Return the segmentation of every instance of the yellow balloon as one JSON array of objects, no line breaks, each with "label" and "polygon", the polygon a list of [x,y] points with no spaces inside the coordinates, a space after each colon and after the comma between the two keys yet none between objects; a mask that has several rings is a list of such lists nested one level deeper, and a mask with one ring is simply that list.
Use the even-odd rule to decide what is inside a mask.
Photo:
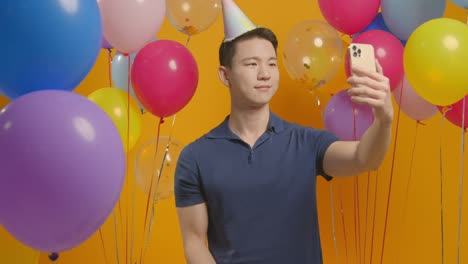
[{"label": "yellow balloon", "polygon": [[[127,151],[127,143],[128,141],[128,150],[132,149],[139,139],[141,132],[141,112],[138,105],[130,95],[130,107],[128,110],[128,100],[129,94],[121,89],[111,87],[109,88],[102,88],[95,91],[88,95],[88,99],[94,102],[104,110],[112,120],[116,126],[120,134],[125,151]],[[127,141],[127,133],[129,132],[129,138]],[[129,122],[130,126],[127,126]],[[130,128],[128,132],[128,127]]]},{"label": "yellow balloon", "polygon": [[307,20],[294,25],[289,31],[284,43],[283,57],[285,67],[289,75],[292,79],[300,82],[307,86],[311,90],[319,87],[328,82],[334,76],[341,65],[343,52],[342,39],[336,30],[326,22],[317,20]]},{"label": "yellow balloon", "polygon": [[408,81],[417,93],[427,101],[435,105],[445,106],[456,102],[462,99],[468,92],[468,26],[465,24],[456,20],[448,18],[437,18],[429,21],[423,24],[416,29],[409,38],[406,44],[404,54],[404,69]]},{"label": "yellow balloon", "polygon": [[149,194],[151,185],[151,193],[155,201],[167,198],[173,195],[174,191],[174,176],[177,163],[180,153],[184,146],[177,139],[164,136],[159,137],[159,139],[153,138],[141,146],[136,154],[135,163],[135,175],[137,182],[143,191],[147,194]]},{"label": "yellow balloon", "polygon": [[29,247],[20,242],[11,235],[3,228],[0,225],[0,263],[19,264],[38,264],[40,252]]},{"label": "yellow balloon", "polygon": [[166,14],[171,24],[178,30],[190,36],[202,32],[211,26],[216,20],[220,13],[221,7],[220,0],[167,0]]}]

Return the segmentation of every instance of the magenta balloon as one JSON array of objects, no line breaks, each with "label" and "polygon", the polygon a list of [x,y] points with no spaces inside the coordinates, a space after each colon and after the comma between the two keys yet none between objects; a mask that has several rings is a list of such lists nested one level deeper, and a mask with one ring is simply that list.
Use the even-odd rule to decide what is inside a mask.
[{"label": "magenta balloon", "polygon": [[43,90],[24,95],[13,101],[0,111],[0,222],[15,238],[32,248],[45,252],[59,252],[71,249],[83,242],[100,228],[112,211],[119,198],[123,185],[125,173],[125,156],[119,133],[110,118],[97,105],[80,95],[67,91],[53,90]]},{"label": "magenta balloon", "polygon": [[187,48],[175,41],[169,40],[159,40],[146,45],[143,49],[138,52],[133,62],[131,75],[134,92],[138,99],[147,110],[158,117],[166,117],[175,114],[188,104],[195,92],[198,84],[198,68],[195,59]]},{"label": "magenta balloon", "polygon": [[329,101],[326,106],[324,114],[324,122],[326,130],[333,132],[342,140],[348,141],[359,140],[366,130],[369,128],[373,121],[373,114],[372,110],[369,106],[352,103],[346,89],[342,90],[333,96]]},{"label": "magenta balloon", "polygon": [[377,16],[381,1],[379,0],[319,0],[319,7],[322,14],[328,23],[332,25],[338,31],[351,35],[359,32],[365,29],[374,19]]},{"label": "magenta balloon", "polygon": [[[445,107],[447,108],[446,117],[451,123],[461,128],[462,126],[465,130],[466,129],[468,128],[468,95],[463,98],[452,105]],[[445,109],[443,108],[446,108],[442,106],[438,106],[438,110],[442,113],[443,113]],[[465,99],[465,107],[463,107],[463,102]]]}]

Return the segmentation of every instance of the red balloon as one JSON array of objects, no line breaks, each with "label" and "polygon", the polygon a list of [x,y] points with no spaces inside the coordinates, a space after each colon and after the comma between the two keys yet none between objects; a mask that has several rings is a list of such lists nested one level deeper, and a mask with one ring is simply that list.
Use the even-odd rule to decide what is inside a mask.
[{"label": "red balloon", "polygon": [[[370,30],[362,33],[352,40],[352,43],[360,43],[373,45],[376,59],[378,60],[383,69],[384,75],[390,79],[390,87],[392,91],[398,87],[402,83],[404,75],[403,57],[404,51],[404,47],[399,39],[390,33],[382,30]],[[351,76],[348,51],[345,57],[345,71],[348,77]]]},{"label": "red balloon", "polygon": [[158,40],[148,44],[139,51],[135,57],[132,67],[131,75],[134,92],[138,99],[145,108],[154,115],[162,118],[170,116],[178,112],[188,104],[196,91],[199,76],[197,64],[194,57],[188,49],[180,43],[170,40]]},{"label": "red balloon", "polygon": [[[442,113],[446,111],[445,117],[452,123],[456,125],[461,128],[463,126],[464,130],[468,128],[468,96],[466,96],[454,104],[446,107],[442,106],[438,106],[439,111]],[[464,111],[463,110],[463,100],[465,100],[465,107]],[[463,124],[463,112],[464,112],[464,122],[464,127]]]},{"label": "red balloon", "polygon": [[319,7],[323,16],[327,21],[330,24],[338,31],[351,35],[359,32],[365,29],[374,19],[377,15],[382,0],[319,0]]}]

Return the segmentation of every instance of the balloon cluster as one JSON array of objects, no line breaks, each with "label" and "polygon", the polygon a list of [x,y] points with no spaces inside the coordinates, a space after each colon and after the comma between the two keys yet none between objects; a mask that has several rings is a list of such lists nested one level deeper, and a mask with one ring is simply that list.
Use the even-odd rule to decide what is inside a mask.
[{"label": "balloon cluster", "polygon": [[[0,12],[0,25],[20,25],[16,27],[5,27],[4,37],[9,40],[0,42],[7,63],[0,64],[0,93],[10,99],[10,103],[0,111],[0,166],[2,170],[0,177],[0,228],[14,237],[0,236],[1,239],[17,240],[21,243],[8,243],[16,248],[11,255],[1,255],[2,260],[37,259],[39,251],[45,252],[62,252],[78,246],[98,230],[113,210],[120,197],[126,172],[125,153],[137,145],[140,137],[143,110],[163,119],[177,113],[187,105],[194,95],[198,84],[199,72],[195,58],[187,48],[175,41],[155,39],[166,16],[175,28],[190,37],[207,29],[214,23],[221,10],[220,0],[198,1],[194,0],[174,1],[158,0],[151,1],[129,0],[85,0],[65,1],[46,0],[25,4],[20,1],[8,1]],[[93,67],[101,49],[116,50],[111,66],[113,86],[97,89],[85,97],[74,92]],[[144,153],[140,155],[138,177],[143,189],[147,189],[148,170],[144,167],[155,160]],[[182,146],[176,139],[170,139],[172,148],[168,153],[166,165],[172,168]],[[171,176],[165,176],[164,189],[170,188]],[[160,192],[158,199],[166,198],[171,192]],[[147,151],[152,145],[139,146],[139,151]],[[50,260],[59,258],[57,253],[49,255]]]},{"label": "balloon cluster", "polygon": [[[285,41],[283,55],[286,70],[291,78],[307,86],[309,90],[315,91],[332,79],[343,60],[346,76],[350,76],[349,54],[342,54],[342,41],[339,33],[349,35],[354,43],[371,44],[374,48],[376,58],[383,67],[385,76],[389,78],[392,92],[396,102],[405,114],[418,121],[430,118],[440,111],[447,111],[447,118],[453,123],[461,126],[462,100],[468,93],[468,78],[465,65],[468,60],[468,27],[463,23],[453,19],[443,17],[446,5],[446,0],[337,0],[333,1],[319,0],[319,7],[326,22],[315,20],[303,21],[293,26],[289,31]],[[360,139],[360,131],[363,126],[364,132],[371,123],[369,117],[373,115],[371,110],[350,103],[349,97],[343,92],[335,93],[326,106],[323,117],[326,128],[336,133],[343,139]],[[468,8],[468,0],[453,0],[452,2],[462,8]],[[352,124],[338,126],[350,118],[353,120]]]}]

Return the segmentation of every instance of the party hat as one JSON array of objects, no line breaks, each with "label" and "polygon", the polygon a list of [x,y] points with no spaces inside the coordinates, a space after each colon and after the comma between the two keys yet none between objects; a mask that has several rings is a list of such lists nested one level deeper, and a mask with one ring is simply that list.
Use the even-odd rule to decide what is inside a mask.
[{"label": "party hat", "polygon": [[256,28],[256,27],[233,1],[234,0],[222,0],[222,6],[224,22],[224,28],[225,38],[224,42],[233,40],[235,38],[247,32]]}]

